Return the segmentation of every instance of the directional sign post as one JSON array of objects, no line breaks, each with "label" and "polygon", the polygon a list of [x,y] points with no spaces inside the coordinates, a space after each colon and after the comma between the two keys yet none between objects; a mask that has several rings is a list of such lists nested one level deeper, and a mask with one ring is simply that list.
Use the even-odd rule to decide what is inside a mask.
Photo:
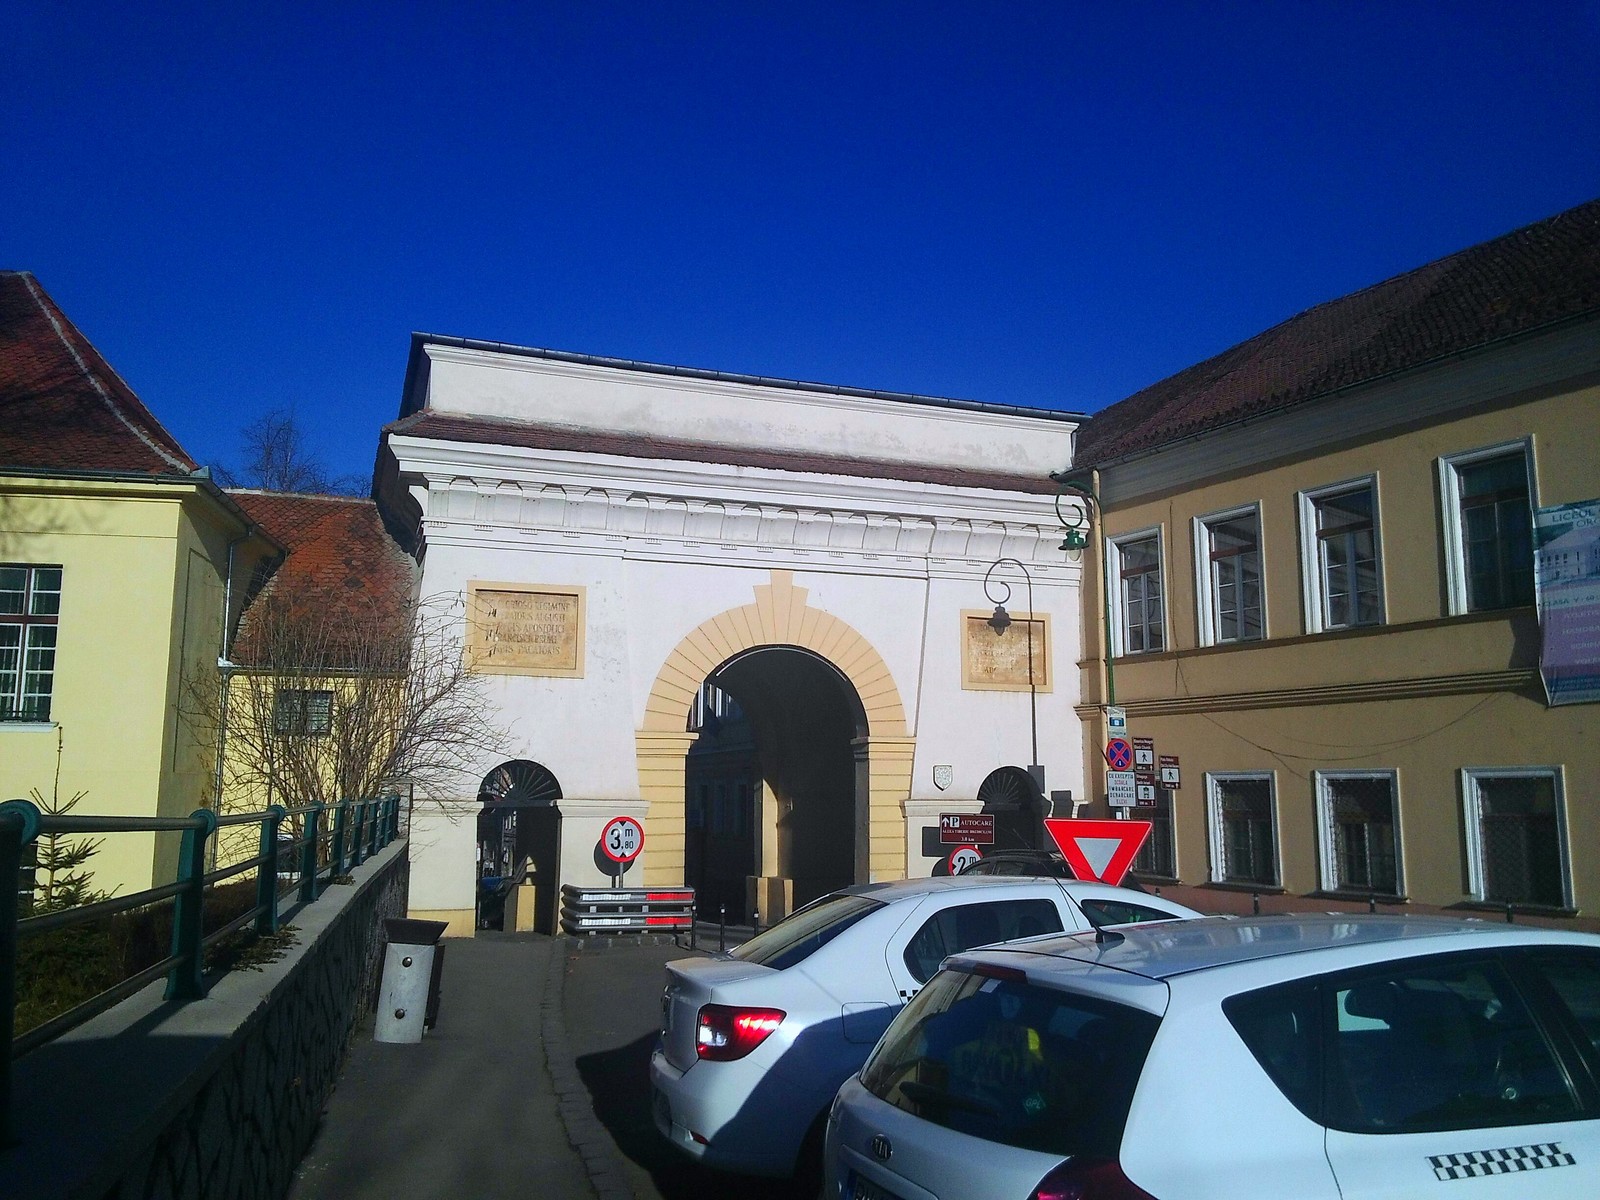
[{"label": "directional sign post", "polygon": [[992,845],[995,840],[995,815],[991,813],[939,813],[939,831],[941,843],[959,845]]},{"label": "directional sign post", "polygon": [[1098,820],[1059,818],[1046,818],[1043,823],[1078,879],[1117,885],[1123,880],[1152,828],[1151,822],[1130,820]]},{"label": "directional sign post", "polygon": [[1164,787],[1171,790],[1179,790],[1181,786],[1180,761],[1179,756],[1173,755],[1159,755],[1160,784]]}]

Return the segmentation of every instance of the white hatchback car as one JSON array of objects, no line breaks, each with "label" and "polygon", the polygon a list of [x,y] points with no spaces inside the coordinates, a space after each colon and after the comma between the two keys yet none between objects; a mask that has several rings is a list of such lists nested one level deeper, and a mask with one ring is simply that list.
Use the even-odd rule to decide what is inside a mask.
[{"label": "white hatchback car", "polygon": [[821,898],[724,956],[681,959],[667,965],[661,1043],[650,1059],[656,1124],[674,1147],[711,1167],[767,1176],[820,1175],[823,1121],[840,1083],[857,1071],[896,1013],[933,976],[947,955],[976,945],[1132,921],[1162,921],[1197,917],[1193,910],[1154,896],[1107,886],[1044,878],[948,877],[854,886]]},{"label": "white hatchback car", "polygon": [[827,1124],[828,1196],[852,1200],[1074,1197],[1078,1200],[1373,1200],[1600,1196],[1600,936],[1483,922],[1365,915],[1220,919],[1054,938],[960,954],[903,1010],[859,1075],[842,1086]]}]

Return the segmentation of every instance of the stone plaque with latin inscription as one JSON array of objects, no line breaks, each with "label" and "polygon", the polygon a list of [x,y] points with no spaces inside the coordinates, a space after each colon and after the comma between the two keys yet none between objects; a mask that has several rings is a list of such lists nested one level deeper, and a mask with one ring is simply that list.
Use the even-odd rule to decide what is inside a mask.
[{"label": "stone plaque with latin inscription", "polygon": [[574,587],[503,584],[472,584],[467,658],[471,670],[487,673],[575,677],[583,673],[583,589]]},{"label": "stone plaque with latin inscription", "polygon": [[1039,693],[1051,690],[1048,616],[1014,619],[1003,632],[997,634],[989,623],[990,613],[964,612],[962,629],[962,687],[969,690],[1028,690],[1030,685],[1030,629],[1032,636],[1031,652],[1033,689]]}]

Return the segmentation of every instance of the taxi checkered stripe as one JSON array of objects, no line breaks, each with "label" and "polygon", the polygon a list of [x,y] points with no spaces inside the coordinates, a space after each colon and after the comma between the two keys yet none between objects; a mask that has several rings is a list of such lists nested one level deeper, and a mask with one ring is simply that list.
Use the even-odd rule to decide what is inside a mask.
[{"label": "taxi checkered stripe", "polygon": [[1436,1178],[1442,1181],[1474,1178],[1548,1168],[1574,1165],[1574,1157],[1563,1149],[1558,1142],[1463,1153],[1429,1156]]}]

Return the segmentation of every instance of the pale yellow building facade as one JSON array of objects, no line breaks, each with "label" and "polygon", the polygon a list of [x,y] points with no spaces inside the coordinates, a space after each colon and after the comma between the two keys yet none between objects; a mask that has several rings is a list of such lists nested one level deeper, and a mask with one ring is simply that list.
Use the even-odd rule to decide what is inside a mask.
[{"label": "pale yellow building facade", "polygon": [[[1600,711],[1594,704],[1548,705],[1540,674],[1541,627],[1534,597],[1530,528],[1534,509],[1600,498],[1600,311],[1595,310],[1600,210],[1592,205],[1300,316],[1095,418],[1070,484],[1097,491],[1100,508],[1085,573],[1084,756],[1103,770],[1107,703],[1125,707],[1128,733],[1155,760],[1157,804],[1127,811],[1156,825],[1139,867],[1152,879],[1260,892],[1553,913],[1594,913],[1600,901]],[[1486,324],[1471,273],[1481,273],[1514,327]],[[1343,374],[1345,385],[1285,402],[1296,381]],[[1177,769],[1177,788],[1159,789],[1162,760]],[[1107,814],[1105,786],[1092,789],[1093,813]]]}]

